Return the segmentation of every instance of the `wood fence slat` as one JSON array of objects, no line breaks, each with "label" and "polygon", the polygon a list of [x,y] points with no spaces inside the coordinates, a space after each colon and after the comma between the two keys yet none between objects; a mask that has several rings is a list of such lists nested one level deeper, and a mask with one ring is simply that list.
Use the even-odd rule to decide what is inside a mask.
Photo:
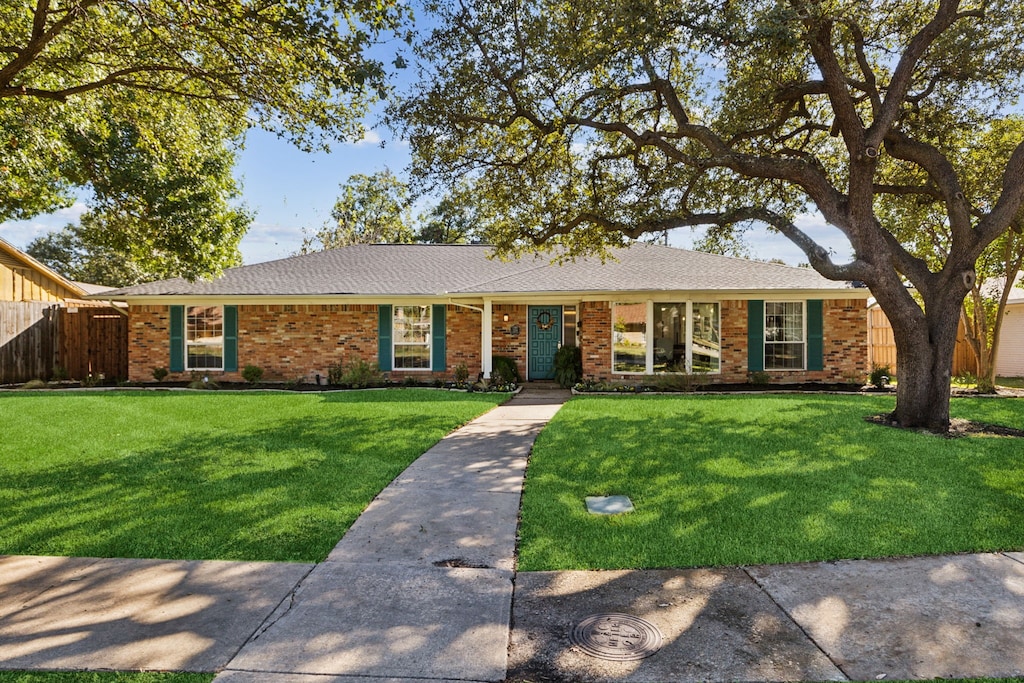
[{"label": "wood fence slat", "polygon": [[59,331],[58,307],[48,302],[18,302],[0,301],[0,383],[25,382],[35,378],[44,379],[50,377],[57,360],[57,343]]}]

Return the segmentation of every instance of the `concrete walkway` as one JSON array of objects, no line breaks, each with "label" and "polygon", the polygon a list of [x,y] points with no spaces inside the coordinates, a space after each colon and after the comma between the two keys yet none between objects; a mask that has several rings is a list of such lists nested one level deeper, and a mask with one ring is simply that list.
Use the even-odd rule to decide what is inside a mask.
[{"label": "concrete walkway", "polygon": [[305,680],[296,674],[394,679],[410,678],[473,681],[499,681],[505,679],[519,505],[528,454],[538,433],[568,397],[568,392],[527,390],[445,438],[416,461],[369,505],[326,560],[315,568],[227,666],[217,680],[231,683]]},{"label": "concrete walkway", "polygon": [[[1012,553],[718,569],[513,573],[519,502],[528,453],[537,434],[568,395],[531,385],[525,392],[445,438],[411,466],[375,499],[330,555],[319,565],[0,556],[0,669],[135,669],[217,671],[220,683],[354,683],[392,681],[597,681],[868,680],[979,676],[1008,677],[1024,674],[1024,554]],[[617,612],[641,619],[660,631],[662,646],[645,659],[624,661],[590,656],[569,639],[574,627],[590,616]],[[632,646],[629,632],[615,631],[604,639],[622,650]]]}]

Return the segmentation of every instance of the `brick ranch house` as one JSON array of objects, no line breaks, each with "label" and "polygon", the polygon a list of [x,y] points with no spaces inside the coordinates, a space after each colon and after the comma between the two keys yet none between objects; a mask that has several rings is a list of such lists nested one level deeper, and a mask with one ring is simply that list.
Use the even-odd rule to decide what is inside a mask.
[{"label": "brick ranch house", "polygon": [[169,379],[187,379],[196,371],[220,381],[239,381],[245,365],[261,366],[266,380],[326,379],[328,367],[358,359],[376,364],[392,378],[450,378],[458,365],[466,364],[471,376],[490,376],[494,356],[512,356],[525,380],[552,378],[554,353],[563,344],[581,347],[585,378],[630,382],[658,372],[705,372],[707,382],[746,383],[751,372],[766,372],[775,383],[862,381],[867,371],[866,317],[868,289],[822,279],[815,271],[645,244],[615,251],[612,260],[582,259],[560,265],[543,255],[507,261],[491,258],[491,248],[480,245],[359,245],[231,269],[213,281],[165,280],[106,293],[103,298],[125,301],[129,307],[129,380],[152,381],[154,367],[170,369]]}]

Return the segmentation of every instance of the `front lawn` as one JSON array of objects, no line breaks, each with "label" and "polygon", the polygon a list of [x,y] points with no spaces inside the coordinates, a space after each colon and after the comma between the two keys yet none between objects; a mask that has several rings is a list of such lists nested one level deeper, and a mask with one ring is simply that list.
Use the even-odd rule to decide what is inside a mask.
[{"label": "front lawn", "polygon": [[0,392],[0,554],[13,554],[180,559],[217,559],[313,562],[322,560],[375,495],[412,461],[449,432],[504,400],[508,395],[452,393],[428,390],[399,390],[331,393],[197,392]]},{"label": "front lawn", "polygon": [[[520,570],[642,568],[753,564],[1024,548],[1024,439],[978,435],[952,439],[898,430],[864,422],[864,416],[892,411],[892,397],[812,395],[579,397],[566,404],[536,441],[524,493]],[[1024,429],[1024,399],[964,399],[953,399],[953,416]],[[610,518],[590,515],[584,505],[585,496],[628,494],[637,510]]]}]

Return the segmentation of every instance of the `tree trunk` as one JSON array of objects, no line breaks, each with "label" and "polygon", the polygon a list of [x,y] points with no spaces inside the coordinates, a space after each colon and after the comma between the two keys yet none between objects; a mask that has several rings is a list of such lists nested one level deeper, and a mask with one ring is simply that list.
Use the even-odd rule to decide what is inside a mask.
[{"label": "tree trunk", "polygon": [[951,375],[962,296],[959,300],[952,296],[945,296],[928,307],[928,315],[906,316],[889,314],[897,350],[897,401],[893,417],[900,426],[907,428],[922,428],[939,433],[948,431]]}]

